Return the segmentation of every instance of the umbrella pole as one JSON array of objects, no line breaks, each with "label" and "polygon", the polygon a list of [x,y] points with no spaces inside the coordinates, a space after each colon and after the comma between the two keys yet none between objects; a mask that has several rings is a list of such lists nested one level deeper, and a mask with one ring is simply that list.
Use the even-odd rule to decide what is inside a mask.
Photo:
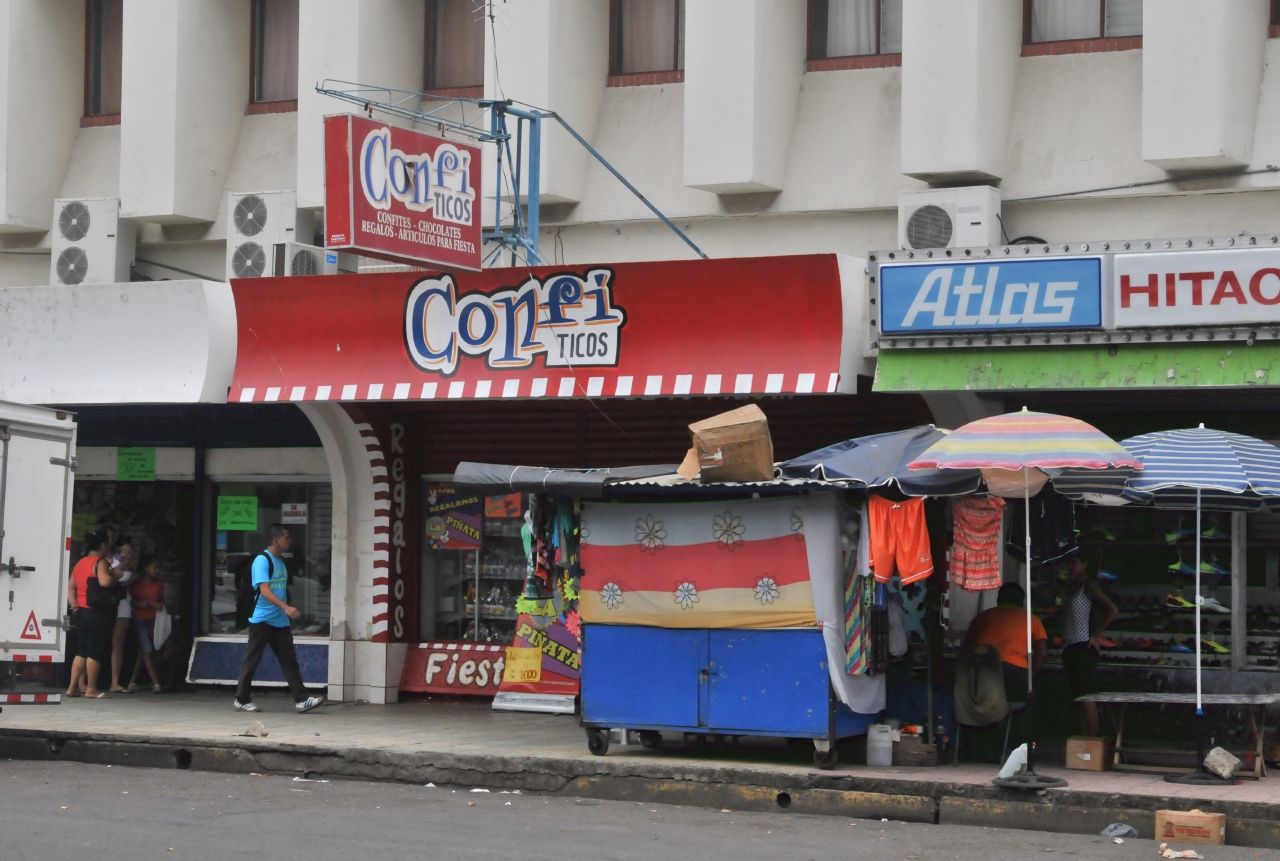
[{"label": "umbrella pole", "polygon": [[1032,738],[1033,676],[1032,610],[1031,597],[1031,563],[1032,559],[1029,496],[1029,467],[1024,465],[1024,513],[1026,564],[1026,585],[1025,596],[1027,651],[1027,682],[1024,735],[1024,741],[1027,747],[1026,774],[1034,774],[1034,743]]},{"label": "umbrella pole", "polygon": [[[1201,655],[1201,606],[1202,602],[1200,578],[1201,564],[1201,488],[1197,487],[1196,526],[1195,599],[1195,627],[1196,695],[1196,716],[1203,716],[1202,701]],[[1238,648],[1238,644],[1233,644],[1233,648]]]}]

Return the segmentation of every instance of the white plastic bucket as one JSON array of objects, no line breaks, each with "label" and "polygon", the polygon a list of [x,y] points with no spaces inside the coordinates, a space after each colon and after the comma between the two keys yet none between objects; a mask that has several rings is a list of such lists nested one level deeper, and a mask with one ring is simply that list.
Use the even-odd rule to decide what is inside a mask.
[{"label": "white plastic bucket", "polygon": [[893,743],[892,738],[892,728],[885,724],[875,724],[868,727],[867,740],[867,766],[892,766]]}]

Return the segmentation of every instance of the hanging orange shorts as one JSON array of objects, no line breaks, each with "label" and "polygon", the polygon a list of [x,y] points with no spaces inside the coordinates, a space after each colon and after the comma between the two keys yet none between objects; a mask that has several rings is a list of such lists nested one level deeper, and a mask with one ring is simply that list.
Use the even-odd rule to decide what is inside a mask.
[{"label": "hanging orange shorts", "polygon": [[868,524],[870,535],[870,563],[876,579],[881,582],[889,582],[895,567],[902,583],[906,585],[929,576],[933,570],[930,542],[925,520],[923,498],[914,498],[898,503],[882,497],[872,496],[868,500]]}]

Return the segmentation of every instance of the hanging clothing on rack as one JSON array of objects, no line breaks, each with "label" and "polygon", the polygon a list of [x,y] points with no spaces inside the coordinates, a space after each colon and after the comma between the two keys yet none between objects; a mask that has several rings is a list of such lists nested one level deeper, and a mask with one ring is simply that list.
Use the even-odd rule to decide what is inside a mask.
[{"label": "hanging clothing on rack", "polygon": [[1002,581],[1000,566],[1001,546],[1001,527],[1005,502],[999,497],[964,497],[953,501],[953,545],[951,550],[949,580],[967,591],[982,591],[998,587]]},{"label": "hanging clothing on rack", "polygon": [[870,564],[878,581],[886,584],[896,569],[902,583],[906,585],[929,576],[934,569],[922,497],[896,502],[883,497],[873,496],[868,499],[867,509],[869,525]]},{"label": "hanging clothing on rack", "polygon": [[[1031,540],[1031,559],[1033,563],[1053,563],[1079,551],[1073,502],[1057,493],[1043,492],[1030,500]],[[1026,554],[1024,537],[1025,529],[1024,501],[1018,500],[1011,504],[1012,522],[1006,544],[1007,551],[1021,560]]]}]

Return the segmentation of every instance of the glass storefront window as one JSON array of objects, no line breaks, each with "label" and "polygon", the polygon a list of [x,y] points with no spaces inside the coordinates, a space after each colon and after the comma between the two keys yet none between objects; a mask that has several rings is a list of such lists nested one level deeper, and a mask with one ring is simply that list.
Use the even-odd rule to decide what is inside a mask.
[{"label": "glass storefront window", "polygon": [[253,559],[269,544],[268,527],[275,522],[287,526],[293,539],[291,552],[283,556],[289,571],[288,602],[303,614],[292,626],[297,635],[329,636],[330,628],[332,493],[329,483],[255,483],[221,482],[213,484],[213,535],[212,572],[208,594],[208,634],[231,634],[247,629],[247,614],[237,609],[237,579],[249,577]]}]

